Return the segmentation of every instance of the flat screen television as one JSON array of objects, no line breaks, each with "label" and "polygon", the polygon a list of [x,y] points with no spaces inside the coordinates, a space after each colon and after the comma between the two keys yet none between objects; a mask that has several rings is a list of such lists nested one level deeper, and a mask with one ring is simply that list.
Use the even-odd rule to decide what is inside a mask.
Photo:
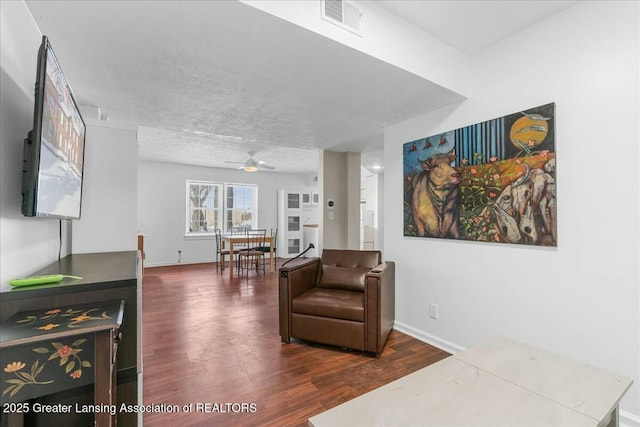
[{"label": "flat screen television", "polygon": [[81,212],[86,127],[70,86],[65,77],[47,37],[43,36],[41,45],[38,52],[33,127],[24,141],[22,193],[22,214],[28,217],[41,217],[65,219],[79,219]]}]

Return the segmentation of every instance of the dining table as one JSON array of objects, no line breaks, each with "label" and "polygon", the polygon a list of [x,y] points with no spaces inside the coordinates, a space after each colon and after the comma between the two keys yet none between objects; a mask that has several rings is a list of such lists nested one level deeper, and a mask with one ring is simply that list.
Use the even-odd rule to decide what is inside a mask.
[{"label": "dining table", "polygon": [[222,245],[222,249],[229,249],[229,276],[233,278],[234,272],[234,246],[250,247],[252,243],[255,244],[264,244],[269,246],[269,272],[275,272],[275,267],[274,244],[275,246],[274,236],[267,235],[265,236],[254,236],[242,234],[226,234],[221,236]]}]

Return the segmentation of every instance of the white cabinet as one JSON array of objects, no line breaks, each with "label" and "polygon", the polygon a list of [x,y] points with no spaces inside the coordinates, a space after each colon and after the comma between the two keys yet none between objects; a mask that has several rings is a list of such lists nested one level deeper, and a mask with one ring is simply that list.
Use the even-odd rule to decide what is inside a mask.
[{"label": "white cabinet", "polygon": [[303,251],[303,193],[281,189],[278,192],[278,225],[277,244],[279,257],[287,258],[294,257]]},{"label": "white cabinet", "polygon": [[319,204],[319,193],[315,192],[305,192],[301,193],[302,203],[304,207],[314,206]]}]

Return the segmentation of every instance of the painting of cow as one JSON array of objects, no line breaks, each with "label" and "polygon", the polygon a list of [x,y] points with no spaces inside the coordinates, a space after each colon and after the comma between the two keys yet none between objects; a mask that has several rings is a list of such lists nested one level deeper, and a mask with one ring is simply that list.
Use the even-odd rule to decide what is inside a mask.
[{"label": "painting of cow", "polygon": [[454,152],[443,155],[435,155],[427,160],[421,160],[420,164],[423,172],[416,175],[413,185],[412,207],[417,236],[442,237],[460,238],[458,187],[461,180],[461,174],[449,165],[455,157]]},{"label": "painting of cow", "polygon": [[441,238],[530,245],[557,246],[555,126],[555,104],[551,103],[455,130],[409,142],[403,145],[404,201],[404,236]]}]

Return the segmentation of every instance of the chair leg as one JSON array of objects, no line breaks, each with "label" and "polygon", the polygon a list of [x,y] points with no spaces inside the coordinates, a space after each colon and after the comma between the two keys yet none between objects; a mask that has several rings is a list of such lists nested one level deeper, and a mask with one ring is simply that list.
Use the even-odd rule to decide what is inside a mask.
[{"label": "chair leg", "polygon": [[238,269],[238,274],[240,275],[244,274],[245,266],[247,269],[247,276],[248,274],[248,263],[249,261],[248,256],[243,255],[239,255],[237,259]]}]

